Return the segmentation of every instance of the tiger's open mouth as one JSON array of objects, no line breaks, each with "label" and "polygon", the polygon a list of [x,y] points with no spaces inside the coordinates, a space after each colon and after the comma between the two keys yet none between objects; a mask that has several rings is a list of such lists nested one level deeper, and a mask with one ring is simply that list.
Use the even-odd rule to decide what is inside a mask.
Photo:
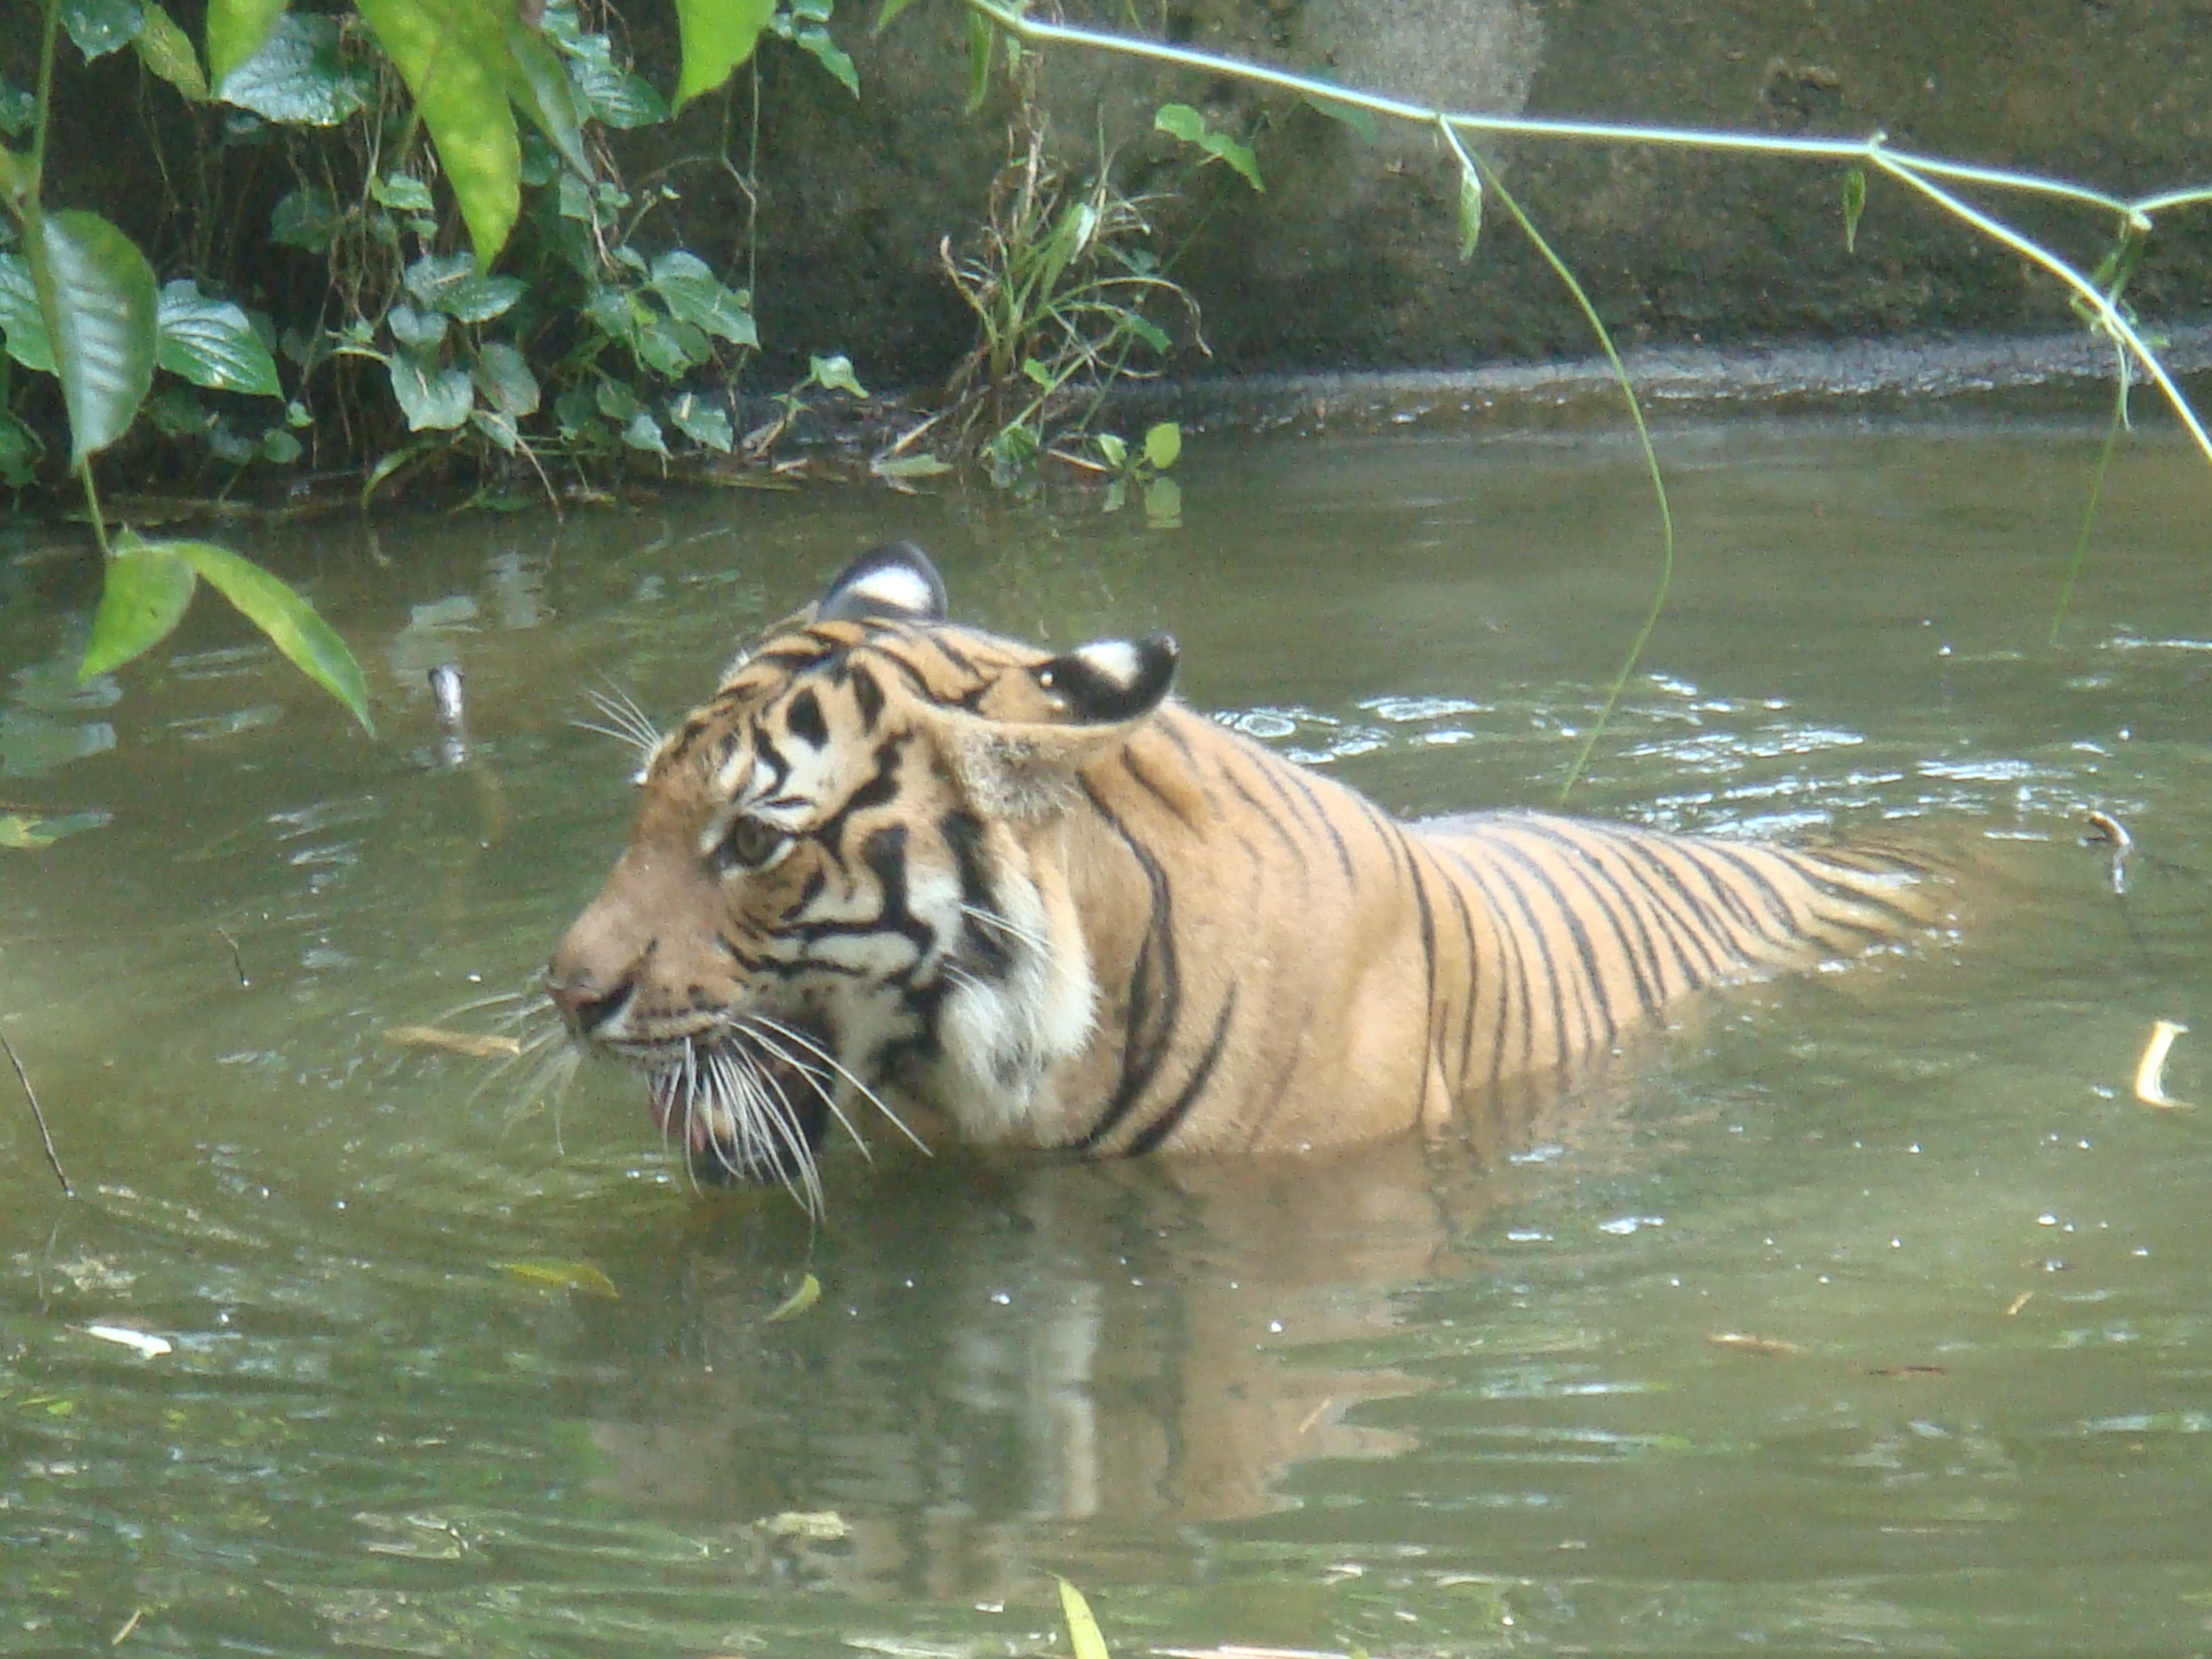
[{"label": "tiger's open mouth", "polygon": [[814,1188],[816,1159],[833,1115],[828,1083],[817,1072],[747,1044],[731,1042],[711,1048],[690,1048],[681,1060],[651,1065],[647,1087],[651,1111],[664,1137],[682,1143],[695,1179],[708,1185],[779,1184],[795,1189]]}]

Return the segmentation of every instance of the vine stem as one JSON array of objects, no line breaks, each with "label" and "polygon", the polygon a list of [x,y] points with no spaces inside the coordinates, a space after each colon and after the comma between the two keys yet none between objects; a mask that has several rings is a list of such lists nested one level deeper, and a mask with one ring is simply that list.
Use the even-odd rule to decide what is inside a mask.
[{"label": "vine stem", "polygon": [[1492,167],[1463,144],[1450,118],[1439,110],[1434,117],[1436,125],[1464,171],[1480,179],[1486,189],[1494,195],[1567,289],[1592,330],[1623,393],[1653,489],[1661,526],[1662,556],[1660,576],[1649,608],[1595,718],[1577,750],[1559,796],[1563,807],[1614,714],[1669,598],[1675,562],[1676,534],[1662,471],[1633,384],[1605,323],[1577,278],[1532,222]]}]

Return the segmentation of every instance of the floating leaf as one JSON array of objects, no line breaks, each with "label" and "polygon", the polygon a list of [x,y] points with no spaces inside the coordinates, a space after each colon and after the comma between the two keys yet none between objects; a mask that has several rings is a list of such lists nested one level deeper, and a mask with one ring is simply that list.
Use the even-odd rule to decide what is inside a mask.
[{"label": "floating leaf", "polygon": [[763,1319],[763,1323],[775,1323],[786,1322],[804,1313],[819,1300],[822,1288],[817,1277],[812,1273],[806,1273],[796,1291]]},{"label": "floating leaf", "polygon": [[1865,204],[1867,186],[1867,174],[1863,167],[1855,166],[1847,170],[1844,182],[1844,240],[1847,253],[1855,252],[1856,234]]},{"label": "floating leaf", "polygon": [[871,461],[870,471],[877,476],[893,480],[907,479],[942,475],[953,470],[951,464],[934,455],[924,453],[877,458]]},{"label": "floating leaf", "polygon": [[235,70],[261,52],[284,14],[285,0],[209,0],[206,21],[206,45],[210,77],[220,87]]},{"label": "floating leaf", "polygon": [[697,97],[722,85],[752,53],[775,12],[775,0],[677,0],[681,50],[681,67],[676,99],[678,109]]},{"label": "floating leaf", "polygon": [[757,346],[759,342],[755,321],[743,297],[718,281],[708,266],[696,256],[681,249],[657,255],[652,262],[647,286],[665,303],[672,316],[738,345]]},{"label": "floating leaf", "polygon": [[1148,428],[1144,435],[1144,447],[1146,460],[1157,470],[1164,471],[1173,466],[1182,453],[1182,436],[1179,425],[1171,422],[1161,422]]},{"label": "floating leaf", "polygon": [[73,468],[121,436],[131,424],[150,386],[155,364],[157,296],[153,271],[134,242],[112,223],[92,213],[74,210],[26,218],[22,230],[57,374],[61,381],[70,425]]},{"label": "floating leaf", "polygon": [[507,85],[511,57],[492,9],[476,0],[361,0],[360,10],[413,96],[465,222],[481,265],[495,259],[520,211],[520,151]]},{"label": "floating leaf", "polygon": [[106,562],[101,595],[78,677],[80,683],[126,664],[167,637],[181,621],[195,590],[197,579],[191,568],[163,544],[142,543],[129,546]]},{"label": "floating leaf", "polygon": [[160,295],[156,328],[156,355],[159,366],[203,387],[269,397],[283,396],[273,357],[254,331],[244,310],[234,303],[207,299],[191,279],[165,284]]},{"label": "floating leaf", "polygon": [[1057,1580],[1064,1617],[1067,1625],[1074,1659],[1109,1659],[1109,1650],[1096,1620],[1083,1594],[1065,1577]]},{"label": "floating leaf", "polygon": [[192,101],[206,101],[210,88],[188,36],[160,5],[143,0],[143,25],[131,44],[141,60],[149,70]]},{"label": "floating leaf", "polygon": [[509,1277],[526,1283],[551,1286],[619,1300],[619,1289],[604,1271],[588,1263],[546,1259],[526,1259],[496,1263],[498,1269]]},{"label": "floating leaf", "polygon": [[0,848],[25,851],[41,851],[68,836],[103,826],[112,821],[112,815],[103,811],[88,810],[54,815],[19,812],[0,813]]},{"label": "floating leaf", "polygon": [[429,365],[411,354],[402,352],[391,358],[388,368],[390,382],[411,431],[452,430],[465,423],[474,402],[471,377],[458,367]]},{"label": "floating leaf", "polygon": [[369,91],[362,78],[347,70],[340,56],[338,24],[331,17],[286,12],[276,18],[256,51],[226,71],[215,46],[211,15],[210,58],[216,69],[216,96],[276,123],[321,126],[338,125],[366,105]]},{"label": "floating leaf", "polygon": [[256,626],[288,659],[340,702],[373,736],[374,728],[368,710],[367,685],[360,666],[344,641],[293,588],[250,561],[215,544],[188,540],[146,544],[131,538],[132,544],[165,548],[189,565]]},{"label": "floating leaf", "polygon": [[72,40],[88,60],[93,60],[130,46],[143,28],[144,11],[138,0],[63,0],[60,17]]}]

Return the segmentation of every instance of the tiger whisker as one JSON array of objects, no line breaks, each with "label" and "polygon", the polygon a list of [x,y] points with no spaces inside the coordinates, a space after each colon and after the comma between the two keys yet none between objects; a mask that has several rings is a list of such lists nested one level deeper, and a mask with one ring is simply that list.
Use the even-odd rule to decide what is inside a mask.
[{"label": "tiger whisker", "polygon": [[872,1152],[860,1132],[842,1109],[831,1089],[826,1086],[823,1075],[812,1065],[793,1054],[763,1030],[750,1025],[741,1029],[748,1038],[799,1074],[868,1161],[873,1162]]},{"label": "tiger whisker", "polygon": [[927,1144],[874,1091],[830,1053],[800,1030],[771,1017],[756,1012],[742,1017],[753,1027],[756,1036],[763,1028],[793,1043],[828,1066],[879,1111],[904,1136],[924,1155],[933,1155]]},{"label": "tiger whisker", "polygon": [[980,924],[1041,952],[1047,952],[1049,948],[1048,941],[1041,934],[990,908],[962,902],[959,908],[963,914]]},{"label": "tiger whisker", "polygon": [[799,1201],[810,1218],[817,1218],[826,1211],[826,1202],[820,1182],[818,1164],[787,1097],[774,1075],[754,1069],[750,1077],[763,1107],[770,1105],[761,1086],[773,1091],[775,1107],[768,1113],[793,1155],[806,1191]]}]

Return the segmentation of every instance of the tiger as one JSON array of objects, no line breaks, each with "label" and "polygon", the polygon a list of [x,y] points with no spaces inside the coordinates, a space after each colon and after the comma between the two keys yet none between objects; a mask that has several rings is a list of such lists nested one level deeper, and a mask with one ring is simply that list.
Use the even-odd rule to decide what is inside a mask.
[{"label": "tiger", "polygon": [[813,605],[770,628],[728,665],[716,691],[643,753],[635,827],[604,885],[557,944],[544,985],[577,1045],[641,1069],[655,1119],[706,1183],[780,1183],[819,1204],[818,1156],[834,1121],[866,1146],[853,1117],[865,1102],[909,1136],[1104,1157],[1304,1152],[1449,1126],[1486,1088],[1570,1066],[1706,988],[1852,954],[1930,925],[1929,869],[1894,848],[1770,845],[1518,810],[1409,823],[1170,695],[1180,654],[1171,636],[1103,639],[1057,653],[949,620],[944,581],[921,549],[896,542],[854,559]]}]

